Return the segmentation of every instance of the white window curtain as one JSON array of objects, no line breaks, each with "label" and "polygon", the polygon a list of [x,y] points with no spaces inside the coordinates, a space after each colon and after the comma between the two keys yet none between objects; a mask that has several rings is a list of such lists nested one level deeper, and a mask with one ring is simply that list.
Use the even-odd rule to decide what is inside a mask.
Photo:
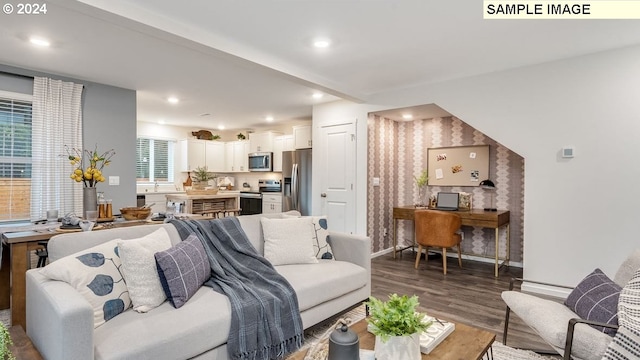
[{"label": "white window curtain", "polygon": [[46,210],[59,210],[59,217],[70,212],[81,214],[82,210],[82,186],[69,178],[73,167],[69,163],[65,149],[65,145],[72,148],[83,149],[82,136],[82,113],[81,104],[83,85],[40,77],[34,77],[34,83],[32,113],[32,133],[33,137],[32,152],[31,220],[46,218]]}]

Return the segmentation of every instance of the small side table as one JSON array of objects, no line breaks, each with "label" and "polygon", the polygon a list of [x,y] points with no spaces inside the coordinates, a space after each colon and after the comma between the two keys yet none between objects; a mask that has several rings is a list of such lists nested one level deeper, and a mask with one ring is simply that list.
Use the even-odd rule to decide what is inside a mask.
[{"label": "small side table", "polygon": [[9,349],[14,356],[15,356],[16,360],[41,360],[43,359],[41,355],[35,347],[23,329],[20,325],[15,325],[8,329],[14,345],[9,348]]}]

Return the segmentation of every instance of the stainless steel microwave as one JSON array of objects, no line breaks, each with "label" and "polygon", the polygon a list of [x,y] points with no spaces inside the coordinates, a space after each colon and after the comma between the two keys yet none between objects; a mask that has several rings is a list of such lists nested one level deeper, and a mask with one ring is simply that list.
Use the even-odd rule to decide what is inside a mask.
[{"label": "stainless steel microwave", "polygon": [[248,153],[248,163],[249,171],[264,172],[269,172],[273,171],[273,152],[258,152],[254,153]]}]

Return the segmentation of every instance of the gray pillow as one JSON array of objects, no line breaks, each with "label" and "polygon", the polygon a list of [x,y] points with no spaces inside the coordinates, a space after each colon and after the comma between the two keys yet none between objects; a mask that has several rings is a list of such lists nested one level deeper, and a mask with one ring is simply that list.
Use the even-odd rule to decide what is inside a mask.
[{"label": "gray pillow", "polygon": [[[569,295],[565,302],[568,307],[583,319],[605,323],[614,325],[618,325],[618,303],[621,287],[608,278],[600,269],[595,269],[591,274],[587,275]],[[593,327],[610,335],[614,335],[617,330],[595,326]]]},{"label": "gray pillow", "polygon": [[165,251],[157,252],[155,256],[158,273],[164,291],[168,299],[176,309],[184,305],[209,278],[211,270],[205,250],[201,242],[196,235],[190,235],[188,238],[169,249]]}]

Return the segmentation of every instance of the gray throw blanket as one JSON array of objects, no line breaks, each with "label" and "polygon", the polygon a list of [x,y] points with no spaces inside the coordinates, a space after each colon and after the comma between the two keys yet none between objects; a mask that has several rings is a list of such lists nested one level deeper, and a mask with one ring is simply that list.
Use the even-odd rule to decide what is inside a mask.
[{"label": "gray throw blanket", "polygon": [[299,312],[297,297],[292,287],[274,268],[270,263],[255,250],[235,217],[227,217],[222,219],[206,220],[171,220],[183,240],[193,233],[201,240],[207,253],[211,268],[211,278],[204,284],[229,298],[232,310],[231,327],[227,343],[228,353],[231,359],[265,360],[282,358],[287,354],[300,348],[304,340],[302,323]]}]

